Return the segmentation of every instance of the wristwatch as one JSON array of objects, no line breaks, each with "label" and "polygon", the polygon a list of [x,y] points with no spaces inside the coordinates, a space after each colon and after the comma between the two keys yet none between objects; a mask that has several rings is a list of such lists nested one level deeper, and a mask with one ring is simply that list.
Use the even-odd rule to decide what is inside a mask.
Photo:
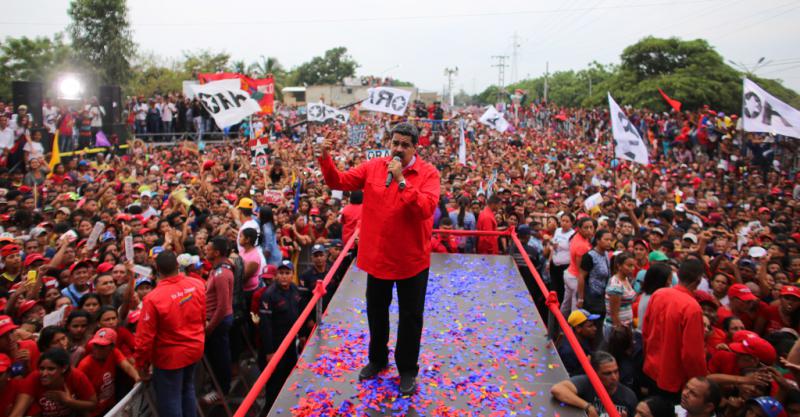
[{"label": "wristwatch", "polygon": [[401,179],[399,182],[399,188],[400,190],[404,190],[406,187],[406,181],[405,179]]}]

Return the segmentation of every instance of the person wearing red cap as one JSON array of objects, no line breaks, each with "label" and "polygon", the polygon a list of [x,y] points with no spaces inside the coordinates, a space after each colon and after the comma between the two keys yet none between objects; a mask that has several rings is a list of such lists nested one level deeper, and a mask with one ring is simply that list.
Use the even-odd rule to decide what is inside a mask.
[{"label": "person wearing red cap", "polygon": [[789,284],[784,284],[780,290],[780,298],[771,304],[760,310],[756,319],[754,331],[759,334],[766,336],[773,332],[778,331],[784,328],[790,328],[797,331],[800,330],[800,324],[796,318],[798,308],[800,308],[800,287]]},{"label": "person wearing red cap", "polygon": [[755,372],[745,375],[745,370],[756,368],[762,365],[771,366],[777,359],[776,349],[768,342],[755,334],[738,332],[734,337],[734,342],[729,345],[730,351],[722,350],[717,351],[711,358],[708,363],[710,378],[724,387],[739,384],[764,385],[769,384],[772,380],[771,374],[765,370]]},{"label": "person wearing red cap", "polygon": [[740,319],[748,330],[754,330],[756,318],[765,307],[766,309],[766,304],[759,300],[748,286],[744,284],[737,283],[730,286],[728,291],[729,307],[720,306],[717,314],[718,326],[721,326],[723,321],[729,317],[734,316]]},{"label": "person wearing red cap", "polygon": [[701,260],[691,258],[683,262],[678,272],[679,282],[677,286],[670,288],[662,288],[653,293],[649,301],[642,329],[645,356],[643,370],[654,393],[676,404],[682,388],[690,378],[697,376],[705,376],[707,371],[704,345],[698,342],[704,341],[703,316],[702,310],[694,297],[693,291],[698,287],[706,268]]},{"label": "person wearing red cap", "polygon": [[12,410],[12,408],[17,399],[18,395],[21,391],[23,380],[18,378],[11,378],[10,369],[11,369],[12,361],[8,355],[0,353],[0,416],[8,416]]},{"label": "person wearing red cap", "polygon": [[100,328],[86,345],[90,348],[90,354],[82,359],[76,368],[81,371],[87,376],[97,395],[97,405],[91,413],[92,417],[105,414],[113,406],[115,399],[115,384],[117,368],[121,369],[135,382],[139,382],[139,374],[133,366],[116,346],[117,340],[117,332],[111,328]]},{"label": "person wearing red cap", "polygon": [[151,363],[154,368],[152,379],[156,394],[159,417],[181,416],[188,417],[196,415],[195,399],[194,373],[196,365],[204,353],[205,333],[206,301],[205,282],[180,274],[176,255],[170,251],[166,250],[158,254],[155,260],[156,270],[160,278],[157,286],[143,300],[142,311],[136,334],[136,350],[134,356],[136,365],[143,379],[149,379]]},{"label": "person wearing red cap", "polygon": [[400,393],[411,394],[416,391],[416,379],[423,322],[425,292],[430,264],[430,241],[433,225],[433,218],[440,194],[440,175],[436,167],[422,160],[416,153],[419,135],[417,128],[409,123],[399,123],[392,129],[391,158],[375,158],[343,173],[339,171],[330,153],[335,144],[334,138],[329,135],[323,143],[322,154],[318,161],[326,183],[330,188],[347,191],[364,190],[359,252],[357,266],[367,272],[367,311],[370,333],[369,364],[358,374],[361,379],[373,379],[388,365],[389,311],[394,284],[398,286],[400,316],[395,357],[400,377]]},{"label": "person wearing red cap", "polygon": [[22,260],[20,254],[20,247],[17,245],[12,243],[0,247],[0,256],[2,256],[4,266],[2,274],[0,274],[0,291],[4,291],[7,292],[13,284],[19,280],[22,272]]},{"label": "person wearing red cap", "polygon": [[82,260],[74,263],[69,267],[70,273],[70,280],[71,284],[62,290],[62,294],[70,299],[75,307],[77,305],[81,297],[89,293],[91,289],[89,285],[89,282],[92,275],[92,264],[87,260]]},{"label": "person wearing red cap", "polygon": [[35,340],[24,340],[14,337],[14,331],[19,328],[8,315],[0,315],[0,353],[8,355],[13,361],[12,367],[10,372],[12,377],[26,376],[33,370],[39,359],[40,354]]}]

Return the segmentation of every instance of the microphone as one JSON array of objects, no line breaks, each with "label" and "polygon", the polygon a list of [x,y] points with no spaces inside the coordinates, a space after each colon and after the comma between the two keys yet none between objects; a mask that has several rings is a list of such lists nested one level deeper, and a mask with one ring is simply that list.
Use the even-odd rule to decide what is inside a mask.
[{"label": "microphone", "polygon": [[[393,174],[390,172],[388,172],[387,175],[386,181],[385,184],[388,188],[393,178]],[[401,158],[398,156],[394,156],[393,160],[395,161],[402,162]]]}]

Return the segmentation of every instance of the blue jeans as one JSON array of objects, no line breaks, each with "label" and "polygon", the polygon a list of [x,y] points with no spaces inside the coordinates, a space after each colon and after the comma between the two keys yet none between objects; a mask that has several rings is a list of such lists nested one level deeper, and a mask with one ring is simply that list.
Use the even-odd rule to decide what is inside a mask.
[{"label": "blue jeans", "polygon": [[194,376],[196,364],[192,364],[183,368],[168,370],[154,368],[152,379],[152,383],[155,391],[157,406],[159,417],[196,417],[196,397],[194,381]]},{"label": "blue jeans", "polygon": [[205,354],[213,371],[215,377],[220,386],[223,395],[227,394],[230,389],[231,381],[231,364],[232,364],[229,334],[233,321],[233,316],[228,314],[210,334],[206,339],[205,350]]}]

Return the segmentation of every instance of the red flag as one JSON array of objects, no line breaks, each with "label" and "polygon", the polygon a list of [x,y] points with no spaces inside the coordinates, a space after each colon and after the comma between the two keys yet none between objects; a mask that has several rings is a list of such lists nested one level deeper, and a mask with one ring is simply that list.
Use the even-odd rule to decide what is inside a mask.
[{"label": "red flag", "polygon": [[658,90],[667,103],[677,112],[680,112],[682,103],[680,101],[670,98],[663,90],[659,88]]}]

